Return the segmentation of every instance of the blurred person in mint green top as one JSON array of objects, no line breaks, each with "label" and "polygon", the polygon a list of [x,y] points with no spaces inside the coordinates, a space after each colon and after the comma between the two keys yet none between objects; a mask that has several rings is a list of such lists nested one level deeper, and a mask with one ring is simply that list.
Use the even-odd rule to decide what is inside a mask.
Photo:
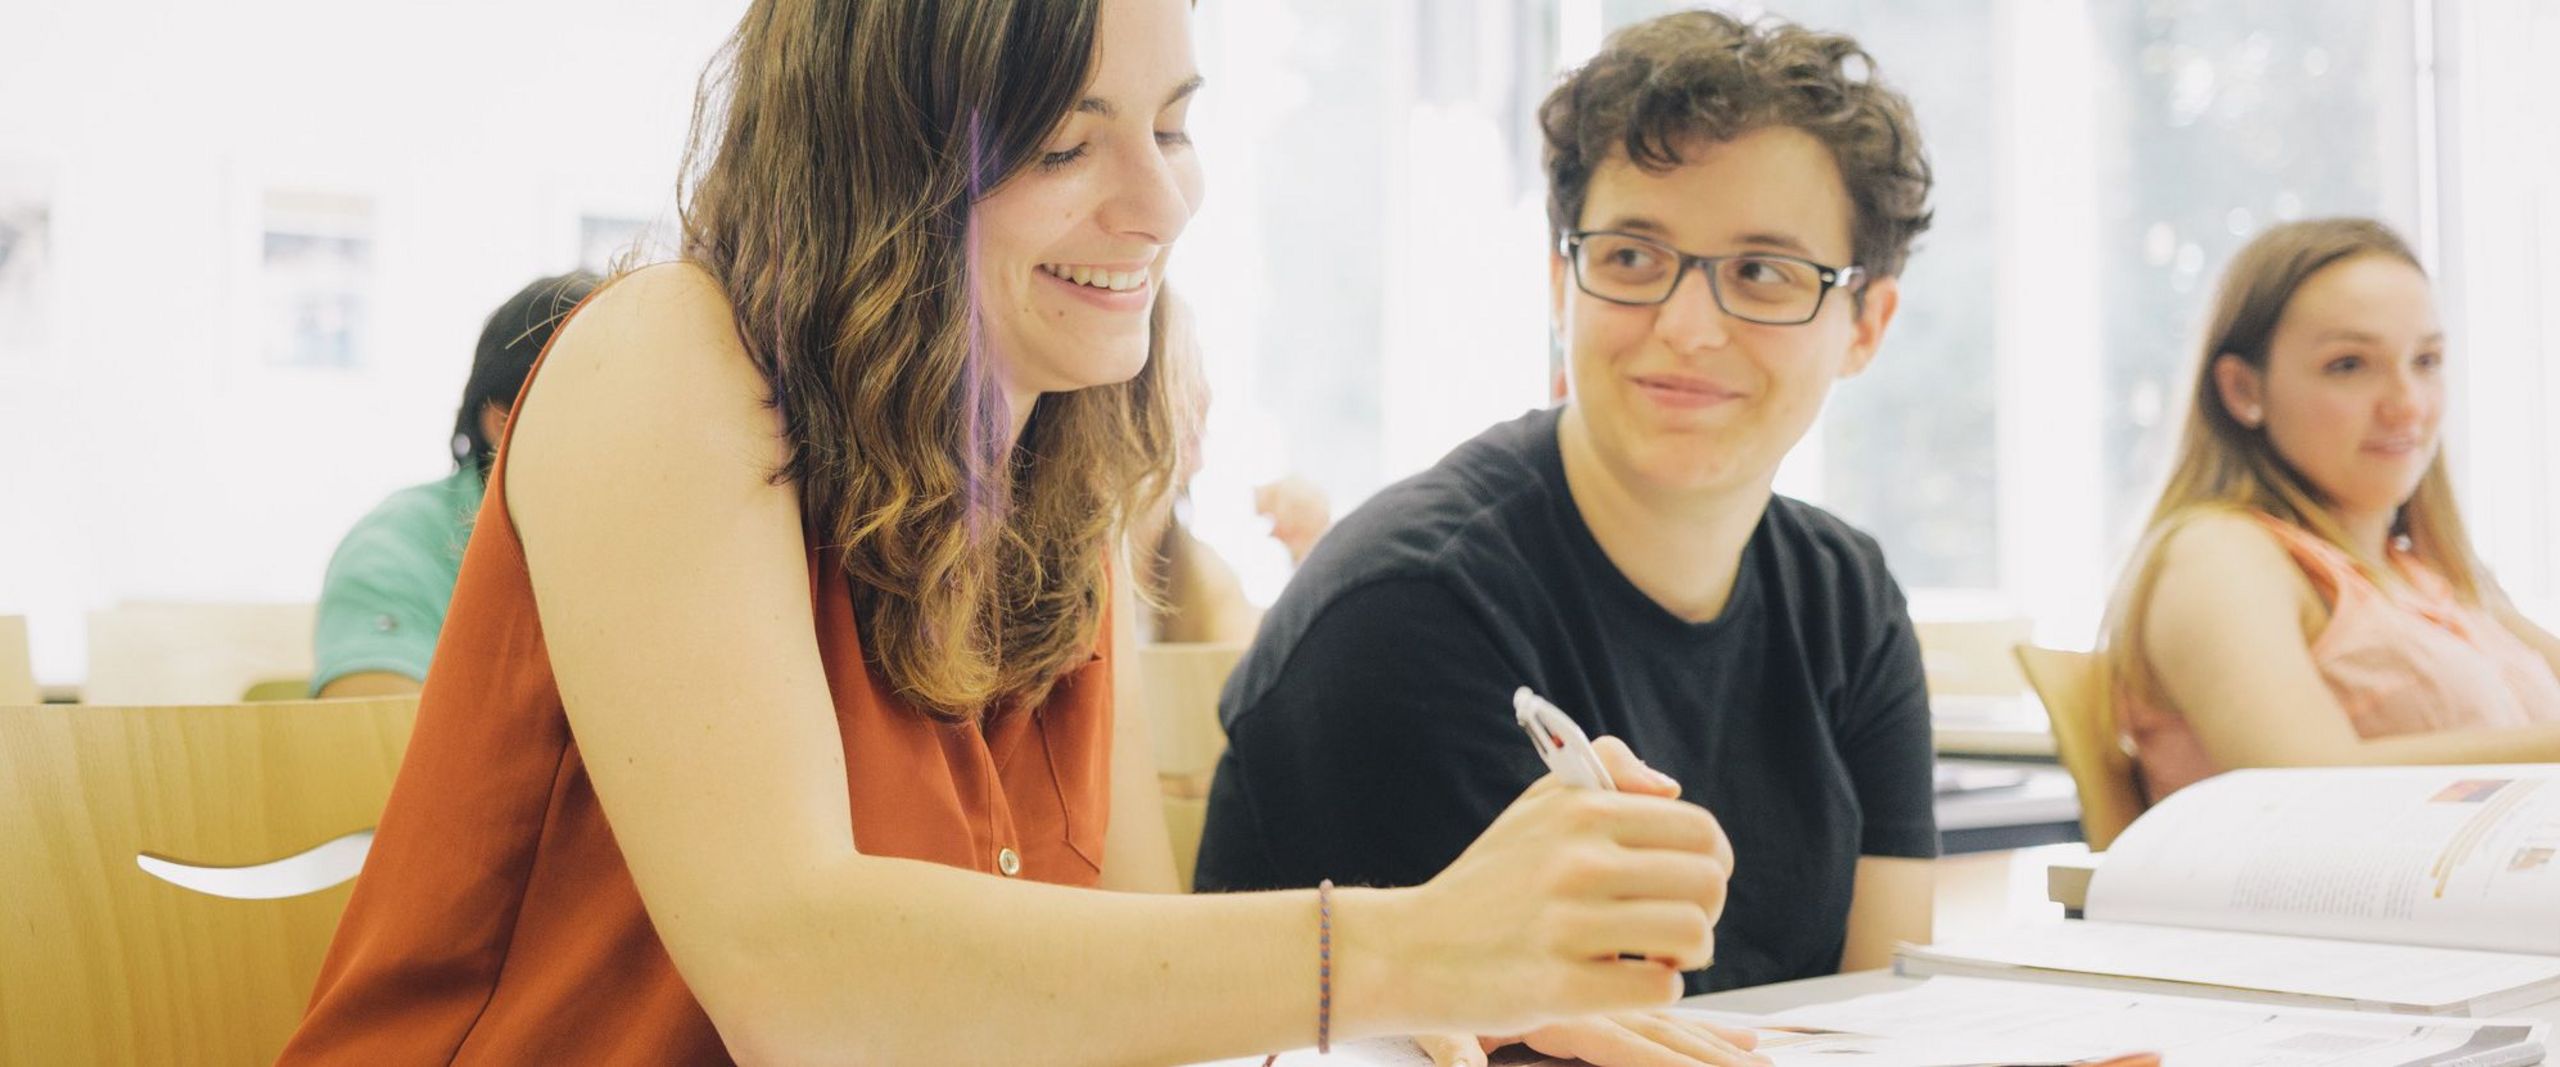
[{"label": "blurred person in mint green top", "polygon": [[582,272],[543,278],[523,288],[491,315],[481,334],[450,442],[455,470],[445,478],[396,491],[357,523],[340,543],[328,566],[318,607],[314,639],[313,693],[325,697],[405,694],[418,691],[427,672],[483,492],[484,481],[521,386],[559,321],[594,289],[600,279]]}]

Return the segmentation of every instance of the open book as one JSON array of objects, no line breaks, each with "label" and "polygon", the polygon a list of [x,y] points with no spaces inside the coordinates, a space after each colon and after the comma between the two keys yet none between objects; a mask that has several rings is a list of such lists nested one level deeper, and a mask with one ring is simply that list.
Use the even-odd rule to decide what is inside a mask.
[{"label": "open book", "polygon": [[1929,946],[1902,946],[1896,963],[1899,973],[2038,979],[2304,1005],[2447,1015],[2489,1015],[2560,998],[2560,764],[2481,767],[2333,768],[2237,771],[2196,783],[2143,815],[2104,853],[2088,886],[2084,919]]}]

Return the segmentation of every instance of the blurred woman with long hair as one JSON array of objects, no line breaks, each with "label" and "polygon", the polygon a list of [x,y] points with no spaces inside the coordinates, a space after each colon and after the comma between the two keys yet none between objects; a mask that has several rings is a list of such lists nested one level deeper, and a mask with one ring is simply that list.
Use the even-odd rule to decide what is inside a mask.
[{"label": "blurred woman with long hair", "polygon": [[2384,225],[2343,217],[2283,224],[2254,239],[2226,270],[2208,321],[2191,406],[2172,473],[2109,614],[2106,651],[2122,720],[2152,801],[2223,768],[2282,765],[2455,763],[2560,760],[2560,642],[2515,611],[2477,560],[2457,508],[2443,450],[2447,347],[2429,283],[2413,252]]}]

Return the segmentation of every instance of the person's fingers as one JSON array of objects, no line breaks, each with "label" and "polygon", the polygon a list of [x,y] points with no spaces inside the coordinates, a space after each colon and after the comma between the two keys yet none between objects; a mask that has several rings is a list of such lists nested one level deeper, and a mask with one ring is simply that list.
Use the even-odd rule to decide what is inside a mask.
[{"label": "person's fingers", "polygon": [[1594,751],[1620,790],[1669,797],[1679,796],[1681,784],[1675,779],[1650,767],[1635,755],[1622,740],[1614,736],[1603,736],[1593,743]]},{"label": "person's fingers", "polygon": [[1727,842],[1714,817],[1698,805],[1668,798],[1621,792],[1576,791],[1578,795],[1551,801],[1563,807],[1562,816],[1578,831],[1591,831],[1630,849],[1667,849],[1707,855],[1730,866],[1729,852],[1719,851]]},{"label": "person's fingers", "polygon": [[1585,877],[1585,884],[1614,898],[1697,902],[1702,908],[1721,899],[1730,873],[1713,856],[1681,851],[1620,849],[1601,854]]},{"label": "person's fingers", "polygon": [[1674,1013],[1661,1013],[1664,1018],[1694,1031],[1704,1032],[1739,1048],[1756,1050],[1760,1036],[1759,1032],[1747,1027],[1737,1027],[1720,1024],[1696,1017]]},{"label": "person's fingers", "polygon": [[[1604,736],[1594,742],[1594,750],[1622,791],[1676,797],[1682,788],[1677,780],[1645,764],[1619,739],[1613,736]],[[1730,870],[1733,860],[1730,842],[1720,825],[1709,815],[1712,824],[1708,851],[1720,858]]]},{"label": "person's fingers", "polygon": [[1620,1023],[1615,1018],[1597,1016],[1565,1022],[1531,1034],[1528,1041],[1533,1049],[1551,1056],[1570,1058],[1605,1067],[1728,1067],[1710,1060],[1702,1060],[1654,1040]]},{"label": "person's fingers", "polygon": [[1706,967],[1713,958],[1713,925],[1702,909],[1692,904],[1663,901],[1620,900],[1604,905],[1578,905],[1560,909],[1553,920],[1555,944],[1564,952],[1575,957],[1601,959],[1632,955],[1681,971]]},{"label": "person's fingers", "polygon": [[1695,1019],[1684,1018],[1668,1013],[1635,1013],[1620,1017],[1622,1024],[1652,1040],[1698,1060],[1724,1067],[1757,1067],[1768,1062],[1768,1058],[1750,1050],[1756,1046],[1757,1035],[1747,1030],[1732,1030]]},{"label": "person's fingers", "polygon": [[1432,1061],[1435,1067],[1486,1067],[1488,1061],[1480,1041],[1472,1035],[1460,1034],[1428,1034],[1415,1036],[1411,1039]]},{"label": "person's fingers", "polygon": [[1653,960],[1595,959],[1578,964],[1572,983],[1572,995],[1553,1005],[1553,1009],[1571,1013],[1595,1014],[1659,1008],[1677,1001],[1685,991],[1679,971]]}]

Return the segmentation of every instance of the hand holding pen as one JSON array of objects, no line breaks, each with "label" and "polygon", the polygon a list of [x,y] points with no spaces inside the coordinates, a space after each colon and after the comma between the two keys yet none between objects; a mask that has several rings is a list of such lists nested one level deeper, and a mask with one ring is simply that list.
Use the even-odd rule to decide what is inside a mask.
[{"label": "hand holding pen", "polygon": [[[1578,961],[1586,967],[1657,972],[1668,985],[1666,1000],[1678,996],[1678,971],[1703,966],[1712,956],[1712,927],[1722,908],[1725,877],[1730,869],[1730,847],[1712,817],[1696,806],[1676,803],[1679,782],[1644,765],[1619,739],[1604,737],[1595,745],[1569,716],[1525,687],[1514,693],[1515,719],[1552,773],[1532,786],[1495,825],[1548,800],[1576,805],[1574,818],[1603,826],[1621,804],[1630,812],[1681,811],[1708,835],[1697,855],[1681,856],[1676,849],[1591,849],[1584,842],[1562,846],[1570,851],[1543,864],[1533,858],[1525,870],[1570,881],[1588,877],[1576,871],[1582,861],[1621,873],[1646,868],[1645,879],[1671,899],[1636,903],[1646,924],[1677,931],[1699,949],[1668,956],[1621,939],[1615,951],[1591,954]],[[1603,1067],[1743,1067],[1767,1062],[1753,1051],[1755,1034],[1661,1011],[1622,1010],[1563,1018],[1512,1036],[1422,1035],[1414,1040],[1441,1067],[1485,1065],[1490,1050],[1521,1042],[1546,1055],[1584,1061]],[[1452,872],[1469,863],[1463,856]]]}]

